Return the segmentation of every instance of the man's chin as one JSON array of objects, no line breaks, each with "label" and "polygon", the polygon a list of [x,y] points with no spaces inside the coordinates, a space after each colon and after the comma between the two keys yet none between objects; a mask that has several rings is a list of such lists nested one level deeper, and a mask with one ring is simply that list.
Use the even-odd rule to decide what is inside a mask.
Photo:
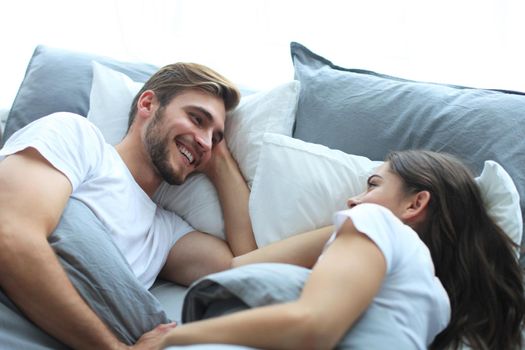
[{"label": "man's chin", "polygon": [[161,178],[167,183],[171,185],[179,185],[183,184],[186,180],[187,176],[186,174],[178,174],[173,171],[170,171],[166,169],[158,169],[158,173],[159,173]]},{"label": "man's chin", "polygon": [[183,184],[184,183],[186,179],[175,179],[171,177],[163,177],[163,180],[170,185],[178,186]]}]

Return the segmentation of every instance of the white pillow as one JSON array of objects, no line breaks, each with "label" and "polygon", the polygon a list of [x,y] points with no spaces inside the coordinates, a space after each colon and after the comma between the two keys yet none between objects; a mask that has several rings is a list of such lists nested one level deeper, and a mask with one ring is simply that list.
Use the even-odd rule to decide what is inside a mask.
[{"label": "white pillow", "polygon": [[[233,112],[227,115],[225,129],[225,137],[232,155],[237,161],[244,177],[250,187],[254,177],[262,143],[262,137],[266,131],[291,135],[296,111],[299,93],[299,82],[292,81],[268,91],[256,93],[242,98],[240,104]],[[163,183],[154,196],[154,200],[166,209],[174,211],[199,231],[210,233],[224,239],[224,224],[222,210],[214,186],[204,174],[196,174],[190,177],[182,186],[173,186]]]},{"label": "white pillow", "polygon": [[[489,213],[496,222],[505,232],[518,246],[521,244],[523,228],[522,214],[521,214],[519,194],[512,179],[502,166],[491,160],[484,162],[484,167],[480,176],[476,178],[479,187],[485,204]],[[517,255],[519,258],[519,248],[517,248]]]},{"label": "white pillow", "polygon": [[131,103],[135,96],[142,87],[144,83],[134,81],[126,75],[122,73],[109,68],[95,61],[92,62],[93,72],[93,78],[90,96],[90,107],[88,112],[87,119],[94,123],[100,129],[107,143],[114,145],[120,142],[123,138],[127,130]]},{"label": "white pillow", "polygon": [[[273,89],[252,94],[242,98],[238,107],[227,115],[225,129],[225,137],[232,154],[237,161],[247,183],[251,185],[255,172],[264,132],[271,132],[291,135],[298,101],[300,85],[298,81],[290,81]],[[127,130],[129,108],[135,95],[143,84],[134,82],[125,75],[95,62],[93,64],[94,73],[88,118],[99,127],[109,143],[118,143]],[[224,239],[224,225],[222,212],[215,188],[204,174],[193,174],[182,186],[173,186],[163,183],[153,198],[159,205],[178,214],[197,230],[213,234]]]},{"label": "white pillow", "polygon": [[237,162],[250,188],[254,177],[262,143],[263,135],[267,132],[291,136],[297,108],[300,88],[300,81],[291,81],[268,91],[256,93],[242,98],[238,107],[227,116],[225,123],[225,137],[229,148]]},{"label": "white pillow", "polygon": [[[319,145],[306,142],[281,135],[265,134],[256,174],[253,183],[250,199],[250,213],[255,236],[259,247],[298,233],[309,231],[332,223],[332,216],[337,210],[346,209],[346,199],[366,189],[366,179],[382,161],[372,161],[364,157],[348,154]],[[486,161],[481,175],[476,178],[489,213],[515,243],[520,244],[522,233],[522,220],[518,192],[510,176],[500,165],[493,161]]]},{"label": "white pillow", "polygon": [[283,135],[268,133],[263,137],[263,144],[253,184],[249,203],[250,215],[257,244],[261,247],[284,238],[331,224],[334,212],[345,209],[348,198],[365,190],[367,177],[381,162],[375,162],[365,157],[347,154],[341,151],[333,150],[321,145],[309,143]]},{"label": "white pillow", "polygon": [[154,201],[164,208],[175,212],[186,221],[194,228],[199,231],[209,233],[224,239],[224,224],[222,211],[216,190],[212,183],[205,175],[199,173],[189,176],[184,184],[179,186],[173,186],[163,182],[153,197]]}]

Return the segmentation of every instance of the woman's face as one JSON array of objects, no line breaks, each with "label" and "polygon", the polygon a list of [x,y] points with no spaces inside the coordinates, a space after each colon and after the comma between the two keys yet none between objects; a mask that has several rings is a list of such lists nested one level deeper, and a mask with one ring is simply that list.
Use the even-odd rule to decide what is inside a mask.
[{"label": "woman's face", "polygon": [[376,169],[376,171],[367,179],[367,190],[360,194],[349,199],[347,203],[348,207],[351,208],[362,203],[372,203],[381,205],[391,210],[397,217],[401,217],[401,215],[405,209],[407,204],[407,197],[403,190],[403,182],[399,176],[390,171],[390,166],[388,162],[386,162]]}]

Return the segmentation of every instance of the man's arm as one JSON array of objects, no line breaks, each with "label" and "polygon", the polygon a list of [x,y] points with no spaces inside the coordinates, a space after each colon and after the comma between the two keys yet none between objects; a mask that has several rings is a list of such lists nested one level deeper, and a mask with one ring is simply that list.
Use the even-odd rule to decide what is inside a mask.
[{"label": "man's arm", "polygon": [[46,238],[52,233],[60,218],[71,192],[71,184],[65,176],[51,165],[34,149],[29,148],[3,160],[0,164],[0,286],[14,303],[37,325],[66,344],[76,349],[112,349],[125,348],[88,306],[73,287]]},{"label": "man's arm", "polygon": [[313,267],[322,252],[323,248],[334,228],[333,226],[328,226],[304,233],[295,235],[236,257],[233,257],[226,242],[213,236],[196,231],[189,233],[180,239],[170,251],[167,262],[160,274],[162,278],[186,285],[190,284],[197,279],[208,274],[248,264],[268,262],[285,263],[297,265],[309,268]]},{"label": "man's arm", "polygon": [[212,273],[243,265],[262,262],[276,262],[293,264],[311,268],[315,263],[334,228],[330,226],[290,237],[261,248],[256,249],[248,208],[249,190],[233,159],[227,149],[219,149],[219,157],[213,167],[207,173],[214,183],[218,191],[225,219],[225,226],[228,243],[213,236],[195,231],[190,233],[179,239],[170,252],[166,263],[160,274],[161,277],[187,286],[200,277]]},{"label": "man's arm", "polygon": [[212,158],[203,171],[213,183],[217,191],[223,212],[226,241],[207,234],[196,231],[187,234],[178,241],[171,250],[160,276],[164,278],[184,285],[188,285],[202,276],[230,268],[234,257],[250,252],[257,248],[248,211],[249,189],[236,163],[228,149],[224,140],[214,147]]},{"label": "man's arm", "polygon": [[249,200],[249,190],[245,180],[242,175],[235,160],[228,149],[224,140],[214,147],[212,157],[204,172],[215,186],[223,212],[226,239],[233,255],[238,256],[256,249],[257,245],[254,236],[251,223],[248,204]]}]

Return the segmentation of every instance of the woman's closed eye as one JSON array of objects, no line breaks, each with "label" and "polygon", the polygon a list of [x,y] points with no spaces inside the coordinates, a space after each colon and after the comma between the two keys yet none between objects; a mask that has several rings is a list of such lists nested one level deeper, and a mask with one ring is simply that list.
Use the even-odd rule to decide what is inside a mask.
[{"label": "woman's closed eye", "polygon": [[367,181],[367,189],[369,190],[375,187],[379,186],[379,176],[375,175],[373,175],[369,177]]}]

